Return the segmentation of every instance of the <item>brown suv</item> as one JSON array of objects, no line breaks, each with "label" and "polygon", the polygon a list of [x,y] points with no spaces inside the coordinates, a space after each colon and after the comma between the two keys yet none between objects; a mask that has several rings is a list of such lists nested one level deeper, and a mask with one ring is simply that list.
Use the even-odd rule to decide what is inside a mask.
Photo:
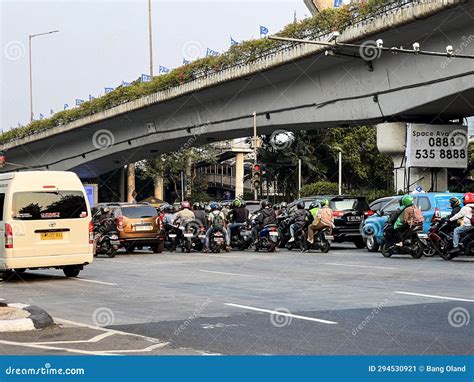
[{"label": "brown suv", "polygon": [[133,252],[135,248],[140,248],[148,246],[156,253],[162,253],[164,246],[164,236],[162,232],[161,222],[158,216],[157,211],[153,206],[143,203],[100,203],[94,209],[93,216],[99,216],[101,208],[107,206],[110,210],[112,214],[117,220],[117,229],[121,245],[129,252]]}]

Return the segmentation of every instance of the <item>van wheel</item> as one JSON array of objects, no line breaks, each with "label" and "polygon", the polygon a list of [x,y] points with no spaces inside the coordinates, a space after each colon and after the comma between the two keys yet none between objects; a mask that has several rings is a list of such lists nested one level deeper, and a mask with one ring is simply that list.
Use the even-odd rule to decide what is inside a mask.
[{"label": "van wheel", "polygon": [[354,243],[357,249],[361,249],[365,248],[366,245],[363,239],[361,238],[359,238],[355,240]]},{"label": "van wheel", "polygon": [[76,277],[79,275],[80,271],[81,270],[73,266],[67,266],[63,268],[63,271],[66,277]]}]

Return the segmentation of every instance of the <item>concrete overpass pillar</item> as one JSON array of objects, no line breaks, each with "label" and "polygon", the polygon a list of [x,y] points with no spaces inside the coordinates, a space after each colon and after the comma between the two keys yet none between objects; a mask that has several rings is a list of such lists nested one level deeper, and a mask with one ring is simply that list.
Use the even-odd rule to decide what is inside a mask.
[{"label": "concrete overpass pillar", "polygon": [[235,197],[243,197],[244,193],[244,153],[236,153],[235,160]]},{"label": "concrete overpass pillar", "polygon": [[127,202],[134,202],[136,197],[135,184],[135,163],[129,163],[127,167]]},{"label": "concrete overpass pillar", "polygon": [[154,197],[161,200],[164,200],[163,196],[163,188],[164,184],[162,176],[158,175],[157,174],[154,178]]},{"label": "concrete overpass pillar", "polygon": [[406,191],[408,187],[411,192],[420,185],[426,191],[446,191],[448,188],[448,182],[447,169],[423,168],[405,168],[405,158],[407,127],[406,123],[393,122],[391,123],[384,123],[376,125],[377,131],[377,146],[379,151],[391,157],[394,165],[394,189],[397,193],[399,190]]},{"label": "concrete overpass pillar", "polygon": [[124,202],[126,201],[125,190],[125,167],[121,167],[119,171],[120,171],[119,187],[120,189],[119,198],[120,196],[120,202]]}]

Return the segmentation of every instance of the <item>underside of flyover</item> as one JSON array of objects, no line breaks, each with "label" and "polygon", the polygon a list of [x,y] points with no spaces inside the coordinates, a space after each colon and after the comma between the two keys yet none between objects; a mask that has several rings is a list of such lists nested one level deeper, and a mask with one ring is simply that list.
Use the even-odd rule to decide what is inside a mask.
[{"label": "underside of flyover", "polygon": [[[160,153],[175,151],[187,146],[197,146],[221,140],[250,136],[253,131],[253,110],[257,112],[258,134],[267,134],[279,129],[295,131],[396,121],[401,122],[444,123],[450,120],[474,115],[474,60],[407,54],[382,53],[380,57],[369,63],[358,57],[358,50],[339,48],[335,55],[327,56],[322,52],[266,69],[250,76],[226,82],[93,123],[24,144],[7,148],[7,160],[18,165],[44,169],[73,170],[82,178],[92,178],[132,162],[138,161]],[[419,42],[423,50],[444,51],[447,45],[453,45],[454,49],[462,49],[462,53],[474,55],[474,35],[471,35],[474,16],[474,4],[469,2],[424,19],[378,33],[373,39],[383,38],[385,46],[410,47],[413,42]],[[104,148],[98,147],[98,139],[105,139]],[[6,171],[16,171],[17,167],[7,166]]]}]

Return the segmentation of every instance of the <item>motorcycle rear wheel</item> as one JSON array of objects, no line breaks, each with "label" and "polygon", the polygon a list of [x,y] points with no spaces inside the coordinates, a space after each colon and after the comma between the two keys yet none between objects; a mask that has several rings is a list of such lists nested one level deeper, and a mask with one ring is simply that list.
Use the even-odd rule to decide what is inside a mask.
[{"label": "motorcycle rear wheel", "polygon": [[384,257],[391,257],[393,253],[393,250],[385,243],[380,246],[380,251]]},{"label": "motorcycle rear wheel", "polygon": [[413,246],[410,251],[412,257],[417,259],[422,257],[424,252],[424,247],[422,243],[417,239],[415,237],[413,244],[412,243]]}]

